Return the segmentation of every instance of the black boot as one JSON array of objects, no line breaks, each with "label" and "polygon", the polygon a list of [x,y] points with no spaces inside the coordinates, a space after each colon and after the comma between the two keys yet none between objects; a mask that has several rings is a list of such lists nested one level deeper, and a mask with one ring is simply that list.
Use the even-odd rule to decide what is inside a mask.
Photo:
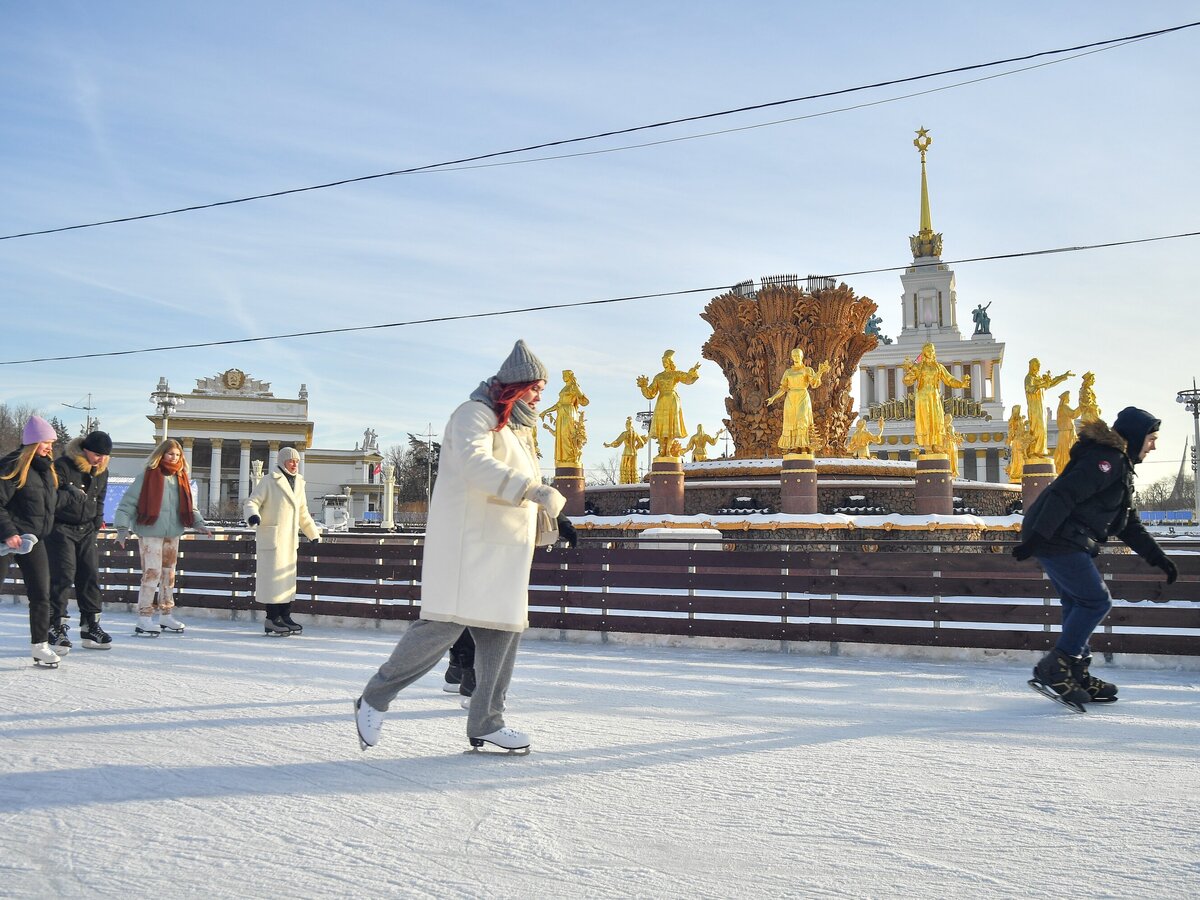
[{"label": "black boot", "polygon": [[282,605],[282,611],[279,617],[282,622],[289,628],[292,634],[299,634],[303,632],[303,626],[298,623],[291,617],[290,612],[292,604],[293,603],[289,602]]},{"label": "black boot", "polygon": [[1051,691],[1068,704],[1082,705],[1092,699],[1088,692],[1073,678],[1071,666],[1077,660],[1060,650],[1054,649],[1040,660],[1033,670],[1033,680]]},{"label": "black boot", "polygon": [[1090,652],[1085,651],[1083,657],[1071,659],[1071,675],[1089,695],[1091,702],[1102,703],[1116,702],[1118,690],[1116,685],[1102,680],[1090,674],[1089,669],[1092,657]]}]

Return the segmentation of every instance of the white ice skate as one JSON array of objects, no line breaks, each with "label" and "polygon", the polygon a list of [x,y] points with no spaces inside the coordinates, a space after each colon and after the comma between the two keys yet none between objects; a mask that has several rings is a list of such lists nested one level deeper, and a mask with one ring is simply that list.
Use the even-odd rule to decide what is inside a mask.
[{"label": "white ice skate", "polygon": [[375,709],[363,700],[361,696],[354,702],[356,722],[360,746],[363,751],[376,745],[380,738],[381,730],[385,713]]},{"label": "white ice skate", "polygon": [[48,642],[43,641],[39,643],[33,643],[31,646],[31,652],[32,658],[36,667],[57,668],[62,658],[49,646]]},{"label": "white ice skate", "polygon": [[486,743],[507,751],[510,754],[528,755],[530,748],[530,740],[527,735],[508,727],[504,727],[484,736],[469,739],[472,748],[471,752],[482,752]]},{"label": "white ice skate", "polygon": [[145,637],[158,637],[161,633],[161,629],[159,625],[153,621],[152,616],[139,615],[135,625],[135,635]]},{"label": "white ice skate", "polygon": [[183,633],[186,626],[174,617],[172,612],[168,612],[160,616],[159,623],[161,631],[179,634]]}]

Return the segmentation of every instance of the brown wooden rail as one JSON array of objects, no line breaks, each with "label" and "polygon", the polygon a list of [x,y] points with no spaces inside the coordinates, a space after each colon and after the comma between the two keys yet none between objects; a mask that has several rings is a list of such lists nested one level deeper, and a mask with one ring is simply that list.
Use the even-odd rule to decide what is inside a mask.
[{"label": "brown wooden rail", "polygon": [[[596,543],[536,552],[531,582],[530,622],[536,628],[780,640],[1039,650],[1051,647],[1060,614],[1055,591],[1034,562],[1017,563],[999,546],[945,542],[923,544],[906,539],[895,543],[907,552],[889,552],[888,545],[847,542],[819,545],[727,541],[722,549],[639,549],[629,545]],[[382,620],[418,617],[422,545],[413,537],[340,535],[324,539],[315,556],[301,543],[296,612]],[[1162,573],[1131,554],[1105,553],[1097,559],[1114,595],[1118,602],[1091,643],[1094,651],[1200,655],[1200,544],[1167,546],[1181,574],[1177,584],[1167,587]],[[245,532],[182,541],[176,593],[179,606],[237,610],[262,609],[254,600],[254,541]],[[102,580],[107,602],[135,604],[140,571],[135,543],[122,550],[107,536],[101,540]],[[23,593],[20,582],[5,584],[4,593]],[[8,577],[20,577],[14,565]]]}]

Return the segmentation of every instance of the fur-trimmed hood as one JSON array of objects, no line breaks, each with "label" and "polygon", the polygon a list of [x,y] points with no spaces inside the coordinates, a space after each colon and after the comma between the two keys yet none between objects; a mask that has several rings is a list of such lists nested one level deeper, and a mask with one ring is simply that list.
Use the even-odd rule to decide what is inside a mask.
[{"label": "fur-trimmed hood", "polygon": [[93,466],[89,463],[82,444],[85,437],[81,436],[73,439],[68,443],[62,455],[68,458],[81,472],[95,477],[106,471],[111,457],[104,457],[99,465]]},{"label": "fur-trimmed hood", "polygon": [[1101,420],[1096,420],[1081,427],[1078,433],[1078,443],[1088,441],[1110,447],[1122,453],[1127,451],[1127,440]]}]

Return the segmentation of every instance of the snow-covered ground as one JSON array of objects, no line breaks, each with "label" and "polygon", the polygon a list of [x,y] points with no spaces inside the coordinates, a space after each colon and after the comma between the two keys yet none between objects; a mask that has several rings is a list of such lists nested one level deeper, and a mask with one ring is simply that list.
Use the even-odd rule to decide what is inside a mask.
[{"label": "snow-covered ground", "polygon": [[1200,890],[1200,674],[1166,669],[1105,669],[1121,687],[1121,703],[1078,716],[1028,690],[1025,665],[977,661],[935,662],[526,640],[509,699],[509,723],[532,734],[535,749],[529,757],[466,754],[465,715],[436,670],[397,698],[378,748],[360,753],[351,716],[351,702],[397,637],[376,629],[315,625],[297,638],[266,639],[252,623],[193,617],[186,635],[133,639],[130,614],[106,614],[114,651],[74,650],[56,672],[30,667],[26,608],[5,602],[0,611],[0,895],[18,897],[946,897],[1195,897]]}]

